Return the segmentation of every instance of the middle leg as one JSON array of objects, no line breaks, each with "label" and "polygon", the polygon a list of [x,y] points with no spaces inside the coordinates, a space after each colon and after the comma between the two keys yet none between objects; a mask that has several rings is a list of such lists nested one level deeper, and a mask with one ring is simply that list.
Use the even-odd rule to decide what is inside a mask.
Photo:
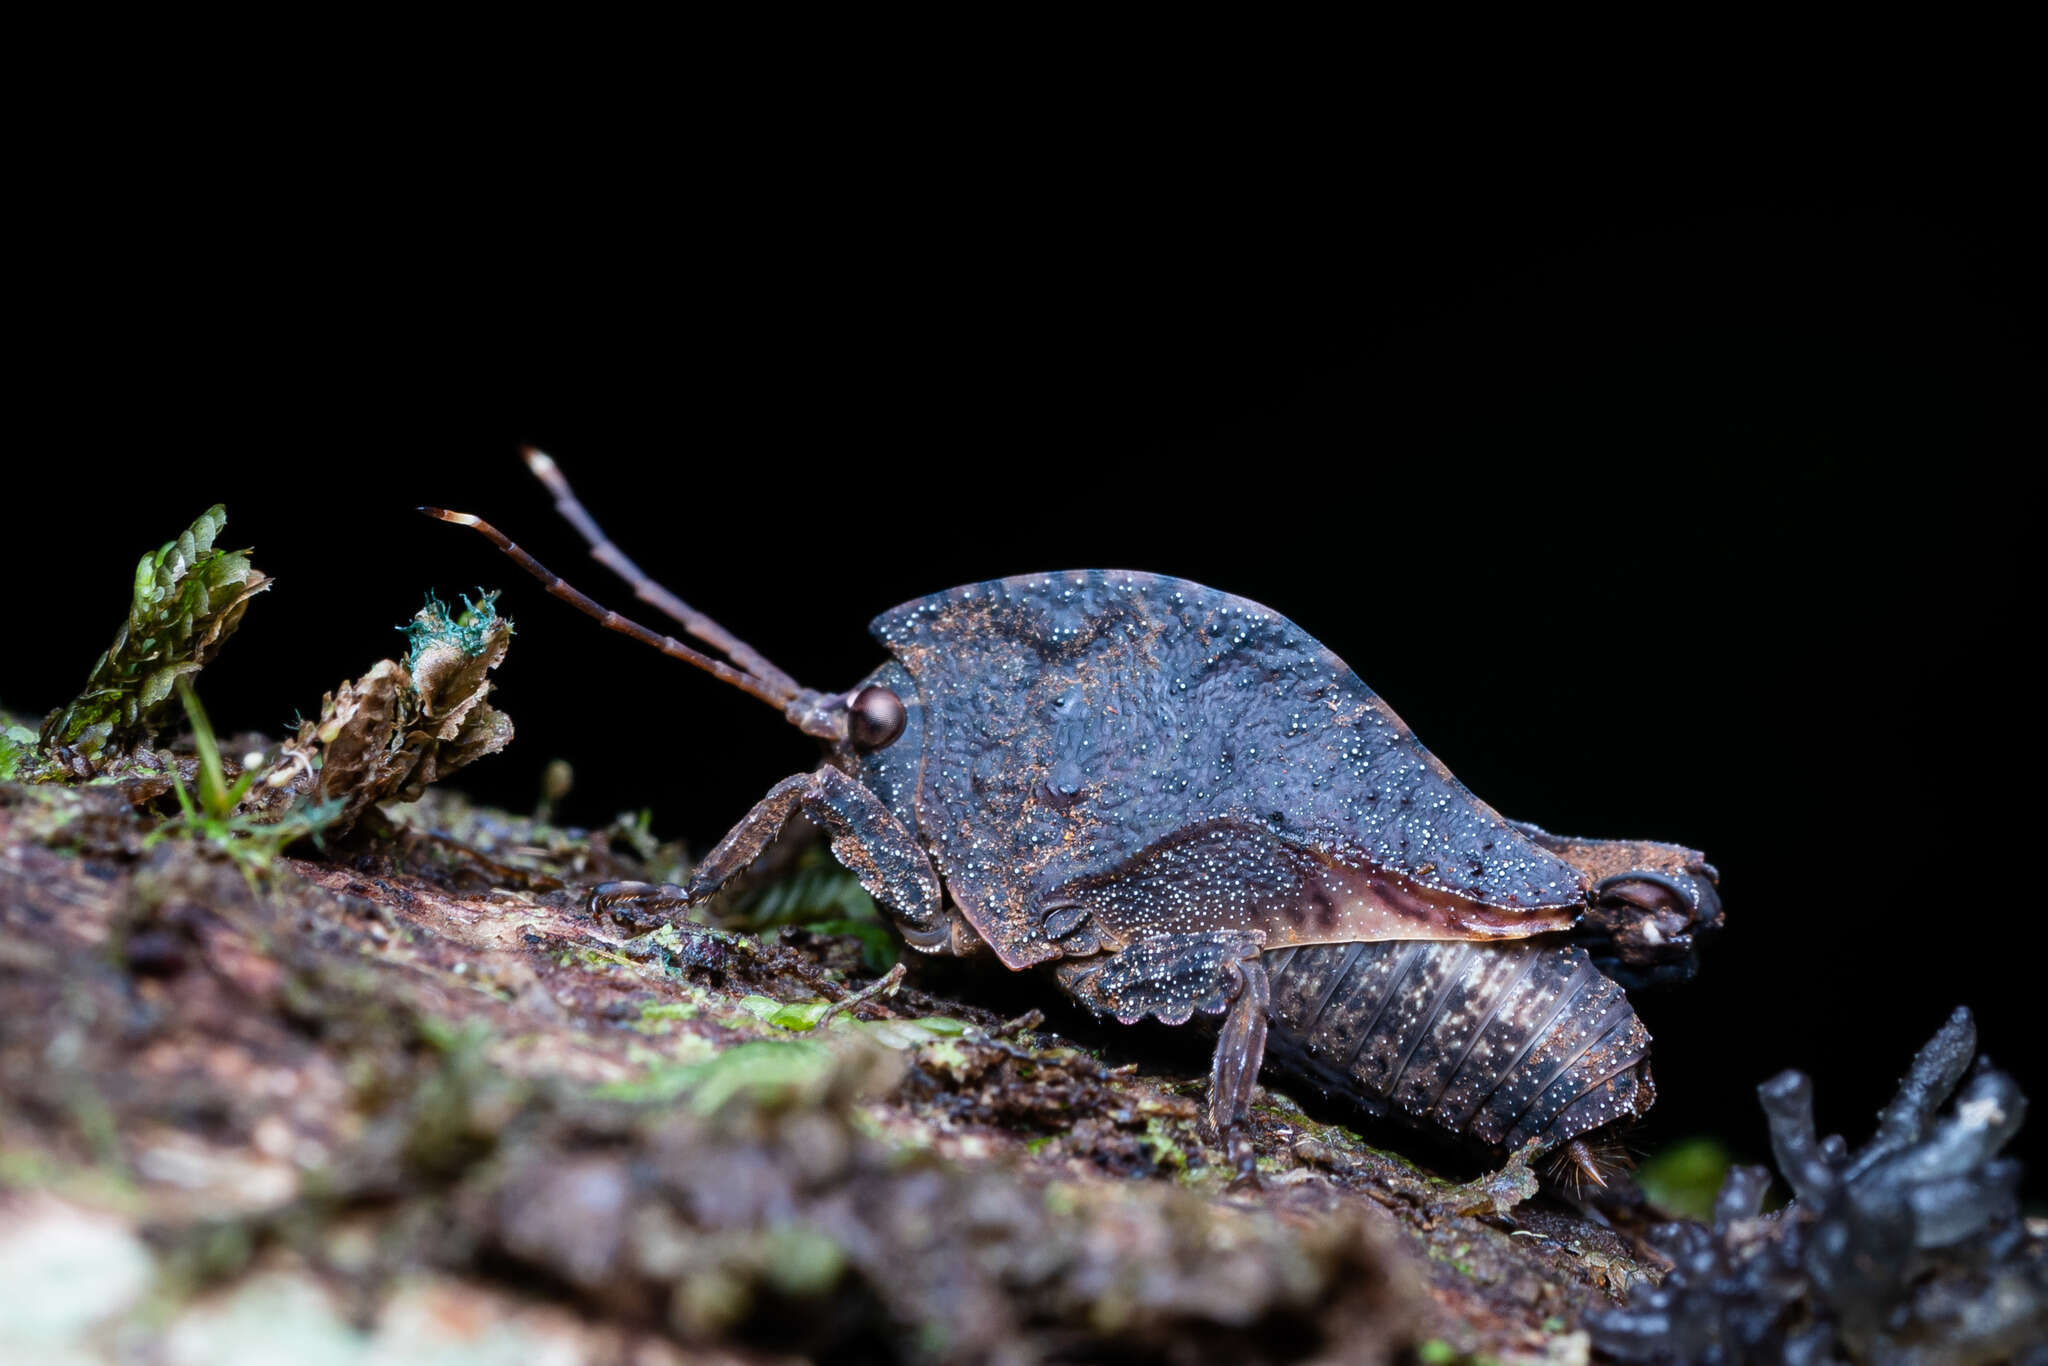
[{"label": "middle leg", "polygon": [[1080,1003],[1129,1025],[1149,1015],[1169,1024],[1183,1024],[1197,1012],[1225,1015],[1212,1061],[1209,1119],[1241,1180],[1253,1176],[1255,1155],[1249,1138],[1249,1112],[1265,1047],[1270,996],[1268,977],[1259,959],[1265,936],[1255,931],[1212,931],[1148,937],[1110,954],[1062,962],[1055,970],[1062,984]]}]

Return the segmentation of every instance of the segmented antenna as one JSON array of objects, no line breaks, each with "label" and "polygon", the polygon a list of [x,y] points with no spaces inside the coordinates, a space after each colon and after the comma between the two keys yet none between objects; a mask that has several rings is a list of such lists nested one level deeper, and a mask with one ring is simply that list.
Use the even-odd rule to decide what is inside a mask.
[{"label": "segmented antenna", "polygon": [[[417,510],[436,519],[473,528],[542,583],[550,593],[599,621],[603,626],[654,647],[671,656],[689,662],[782,711],[802,691],[787,674],[773,666],[718,627],[715,622],[692,612],[694,620],[744,651],[745,659],[764,665],[769,676],[763,677],[705,654],[672,637],[654,631],[594,601],[548,569],[533,556],[487,522],[472,515],[424,505]],[[719,641],[672,611],[698,637],[716,645]],[[738,660],[743,656],[724,645],[718,646]]]},{"label": "segmented antenna", "polygon": [[590,546],[591,555],[625,581],[639,599],[650,604],[682,625],[690,635],[713,646],[740,668],[771,686],[794,694],[801,690],[794,679],[715,621],[694,609],[645,573],[609,539],[575,495],[554,459],[530,446],[521,452],[530,470],[554,496],[556,510],[576,528]]}]

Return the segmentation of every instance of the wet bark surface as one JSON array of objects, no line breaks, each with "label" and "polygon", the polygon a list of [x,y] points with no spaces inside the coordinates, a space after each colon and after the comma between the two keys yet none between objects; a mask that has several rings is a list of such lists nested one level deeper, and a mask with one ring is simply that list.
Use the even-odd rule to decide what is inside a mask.
[{"label": "wet bark surface", "polygon": [[617,1361],[851,1359],[936,1361],[1585,1360],[1584,1316],[1660,1273],[1632,1241],[1539,1194],[1525,1172],[1467,1184],[1428,1172],[1269,1087],[1255,1110],[1260,1186],[1240,1191],[1200,1116],[1204,1071],[1071,1013],[1022,1013],[1035,982],[916,959],[892,987],[869,927],[627,926],[592,916],[583,892],[601,878],[675,876],[671,856],[625,831],[568,832],[435,796],[398,818],[254,877],[190,840],[161,839],[115,790],[0,787],[0,1267],[22,1300],[0,1331],[79,1360],[214,1360],[256,1344],[280,1358],[306,1340],[380,1359]]}]

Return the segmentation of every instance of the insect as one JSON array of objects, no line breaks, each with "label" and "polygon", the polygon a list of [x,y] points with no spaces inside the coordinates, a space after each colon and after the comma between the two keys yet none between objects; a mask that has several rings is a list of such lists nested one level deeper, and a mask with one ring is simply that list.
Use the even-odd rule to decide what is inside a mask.
[{"label": "insect", "polygon": [[1208,1115],[1241,1174],[1253,1169],[1247,1115],[1264,1058],[1378,1115],[1492,1151],[1559,1148],[1597,1183],[1601,1168],[1583,1135],[1649,1108],[1648,1037],[1623,987],[1688,975],[1698,937],[1721,923],[1716,874],[1697,852],[1667,843],[1565,839],[1507,820],[1470,793],[1338,656],[1270,608],[1192,583],[1145,573],[1091,570],[1023,576],[954,588],[885,611],[869,628],[891,658],[846,693],[811,691],[652,580],[606,538],[547,455],[526,458],[596,557],[719,658],[600,607],[480,518],[430,507],[422,512],[476,529],[571,605],[770,704],[825,747],[821,766],[778,783],[697,866],[687,887],[620,882],[596,888],[593,904],[654,915],[700,903],[751,863],[800,811],[922,953],[992,953],[1013,971],[1043,967],[1082,1005],[1125,1022],[1219,1017]]}]

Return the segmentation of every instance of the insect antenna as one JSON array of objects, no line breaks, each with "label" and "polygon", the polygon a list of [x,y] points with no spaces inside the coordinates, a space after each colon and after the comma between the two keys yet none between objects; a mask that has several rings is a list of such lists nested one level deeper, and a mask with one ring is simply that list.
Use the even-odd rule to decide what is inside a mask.
[{"label": "insect antenna", "polygon": [[547,587],[547,591],[599,621],[604,626],[692,664],[782,711],[802,690],[781,670],[772,670],[772,677],[765,678],[703,653],[674,638],[652,630],[605,607],[567,583],[492,525],[470,514],[423,506],[417,510],[439,520],[473,528]]},{"label": "insect antenna", "polygon": [[770,686],[787,690],[792,696],[801,690],[795,680],[714,620],[697,611],[643,571],[614,544],[580,502],[554,459],[530,446],[521,452],[529,468],[554,497],[555,508],[588,543],[592,557],[614,572],[630,586],[635,596],[680,623],[689,634],[713,646],[739,667]]}]

